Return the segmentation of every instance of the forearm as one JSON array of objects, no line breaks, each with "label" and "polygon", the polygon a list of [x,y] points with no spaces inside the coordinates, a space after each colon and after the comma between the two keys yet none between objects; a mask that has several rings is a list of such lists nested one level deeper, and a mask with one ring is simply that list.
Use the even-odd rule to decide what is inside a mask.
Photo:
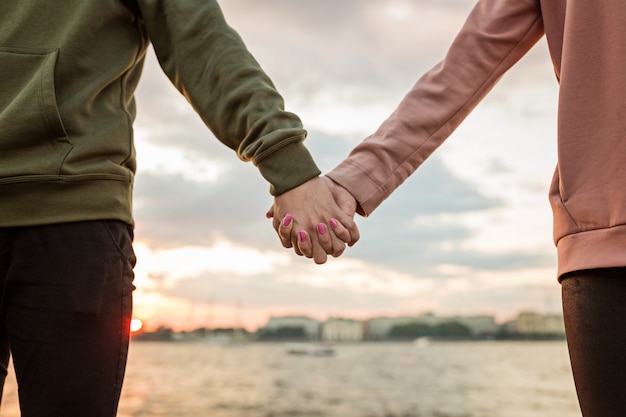
[{"label": "forearm", "polygon": [[382,124],[378,130],[355,148],[346,160],[327,175],[352,193],[359,203],[359,213],[367,216],[424,162],[458,126],[497,82],[501,76],[531,48],[543,34],[543,29],[539,4],[536,0],[481,0],[472,12],[441,63],[422,76],[403,99],[393,114]]},{"label": "forearm", "polygon": [[320,174],[320,172],[303,143],[306,133],[299,118],[295,114],[285,111],[283,98],[278,92],[270,79],[247,49],[241,37],[226,22],[216,1],[180,0],[175,1],[155,0],[139,0],[146,28],[162,67],[175,86],[189,101],[205,123],[220,141],[234,150],[242,160],[253,162],[270,183],[272,194],[280,194]]}]

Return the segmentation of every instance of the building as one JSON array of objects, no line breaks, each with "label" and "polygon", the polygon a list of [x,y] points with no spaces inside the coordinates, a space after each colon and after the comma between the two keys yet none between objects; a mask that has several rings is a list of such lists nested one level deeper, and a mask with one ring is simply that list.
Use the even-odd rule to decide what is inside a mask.
[{"label": "building", "polygon": [[518,334],[531,335],[561,335],[565,334],[565,329],[562,315],[558,314],[552,314],[544,315],[534,312],[523,312],[518,315],[516,326]]},{"label": "building", "polygon": [[281,317],[271,317],[268,323],[265,327],[266,331],[275,332],[282,328],[301,328],[304,334],[307,339],[315,340],[320,337],[321,322],[317,320],[304,316],[285,316]]},{"label": "building", "polygon": [[322,324],[322,340],[329,341],[361,341],[364,337],[364,327],[363,322],[359,320],[338,318],[330,318]]}]

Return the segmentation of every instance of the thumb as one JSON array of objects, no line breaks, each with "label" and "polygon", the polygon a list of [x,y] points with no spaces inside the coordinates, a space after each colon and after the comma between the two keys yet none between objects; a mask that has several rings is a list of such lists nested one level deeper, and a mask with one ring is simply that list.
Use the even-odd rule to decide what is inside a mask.
[{"label": "thumb", "polygon": [[326,183],[329,188],[337,206],[348,216],[353,219],[355,215],[358,203],[352,194],[342,186],[336,183],[329,178],[324,176]]}]

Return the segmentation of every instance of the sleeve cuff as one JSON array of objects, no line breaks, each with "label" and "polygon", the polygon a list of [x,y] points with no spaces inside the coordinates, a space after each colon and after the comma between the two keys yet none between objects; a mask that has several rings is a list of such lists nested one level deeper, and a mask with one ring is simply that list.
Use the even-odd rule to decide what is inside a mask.
[{"label": "sleeve cuff", "polygon": [[279,195],[296,187],[315,177],[319,176],[321,172],[317,166],[307,148],[300,142],[287,145],[274,152],[270,155],[262,159],[257,165],[261,174],[270,184],[270,193],[275,196]]}]

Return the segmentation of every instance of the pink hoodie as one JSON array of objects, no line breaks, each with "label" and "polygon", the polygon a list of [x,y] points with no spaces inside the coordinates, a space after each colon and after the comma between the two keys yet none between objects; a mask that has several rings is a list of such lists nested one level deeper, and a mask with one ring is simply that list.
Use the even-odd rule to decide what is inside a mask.
[{"label": "pink hoodie", "polygon": [[583,269],[626,266],[626,3],[618,0],[480,0],[451,46],[444,60],[420,78],[393,113],[376,132],[361,143],[328,176],[351,192],[360,204],[359,213],[367,216],[406,179],[454,130],[506,72],[545,34],[560,87],[558,118],[558,162],[550,191],[550,200],[554,215],[554,239],[558,250],[559,274]]}]

